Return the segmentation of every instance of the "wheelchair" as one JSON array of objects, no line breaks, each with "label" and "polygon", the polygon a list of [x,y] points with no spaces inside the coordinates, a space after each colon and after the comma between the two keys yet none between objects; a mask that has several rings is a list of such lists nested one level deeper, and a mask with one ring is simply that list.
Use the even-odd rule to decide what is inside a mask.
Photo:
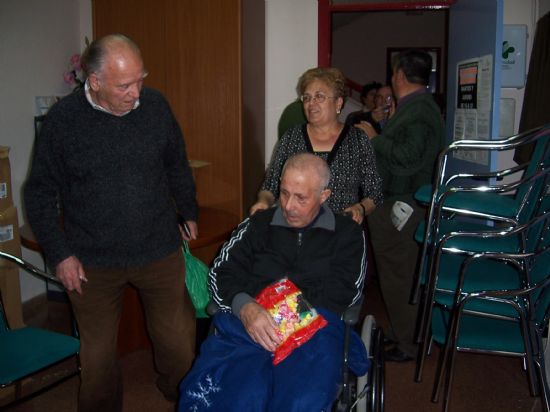
[{"label": "wheelchair", "polygon": [[351,329],[357,327],[359,317],[360,305],[348,309],[344,314],[343,319],[346,324],[343,360],[343,376],[341,390],[333,408],[333,412],[384,412],[385,380],[384,335],[382,328],[378,326],[373,315],[367,315],[363,321],[360,332],[361,338],[367,351],[368,357],[371,362],[369,371],[364,376],[356,377],[351,374],[348,367],[348,352]]},{"label": "wheelchair", "polygon": [[[385,380],[384,335],[382,328],[378,326],[373,315],[367,315],[364,319],[359,332],[366,349],[368,357],[371,362],[370,369],[364,376],[356,377],[350,372],[348,364],[348,353],[351,331],[358,328],[360,313],[362,304],[358,304],[347,309],[342,318],[345,324],[344,346],[342,376],[342,381],[338,395],[333,405],[332,412],[384,412]],[[206,309],[207,313],[212,317],[217,313],[219,307],[211,300]],[[208,334],[215,333],[215,327],[211,323]]]}]

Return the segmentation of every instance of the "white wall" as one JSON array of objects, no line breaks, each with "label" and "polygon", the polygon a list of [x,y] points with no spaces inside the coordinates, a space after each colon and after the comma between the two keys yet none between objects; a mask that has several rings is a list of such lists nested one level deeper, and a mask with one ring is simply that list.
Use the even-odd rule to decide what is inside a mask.
[{"label": "white wall", "polygon": [[305,70],[317,66],[317,0],[266,0],[266,107],[265,152],[266,164],[270,160],[273,147],[277,139],[277,126],[279,118],[286,105],[296,98],[295,88],[299,77]]},{"label": "white wall", "polygon": [[[36,113],[34,96],[64,95],[70,92],[70,88],[64,84],[62,74],[66,69],[70,55],[81,51],[84,35],[91,33],[91,0],[0,0],[0,108],[0,145],[11,146],[10,157],[14,203],[18,210],[20,225],[24,222],[21,195],[21,189],[27,174],[34,136],[33,127],[33,117]],[[44,283],[22,272],[21,279],[22,299],[25,301],[45,290]],[[43,264],[39,255],[23,248],[23,257],[41,268]]]}]

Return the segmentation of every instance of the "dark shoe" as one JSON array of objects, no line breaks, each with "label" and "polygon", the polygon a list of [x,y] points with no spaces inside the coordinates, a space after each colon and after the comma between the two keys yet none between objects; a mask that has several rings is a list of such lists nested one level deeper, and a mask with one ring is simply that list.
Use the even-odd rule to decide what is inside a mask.
[{"label": "dark shoe", "polygon": [[414,358],[411,356],[402,351],[397,347],[393,347],[390,349],[385,350],[385,360],[391,362],[405,362],[412,361]]},{"label": "dark shoe", "polygon": [[397,343],[396,341],[392,339],[387,336],[384,336],[383,343],[385,348],[389,347],[393,345],[396,345]]}]

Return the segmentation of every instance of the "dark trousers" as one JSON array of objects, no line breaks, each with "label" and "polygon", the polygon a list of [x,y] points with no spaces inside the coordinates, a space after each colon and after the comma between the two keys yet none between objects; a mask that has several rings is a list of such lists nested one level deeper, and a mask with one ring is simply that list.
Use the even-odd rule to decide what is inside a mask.
[{"label": "dark trousers", "polygon": [[410,205],[414,209],[413,213],[400,232],[392,224],[390,216],[394,201],[385,203],[371,214],[368,219],[368,226],[371,238],[379,281],[382,294],[391,325],[388,336],[397,341],[400,350],[411,356],[416,356],[417,346],[414,341],[417,313],[417,305],[408,304],[414,275],[416,270],[420,247],[414,239],[415,230],[425,213],[424,209],[419,207],[411,196],[400,199]]},{"label": "dark trousers", "polygon": [[82,296],[75,292],[68,293],[79,328],[81,344],[80,358],[81,366],[81,385],[79,395],[79,412],[97,411],[106,412],[122,411],[122,382],[117,356],[117,340],[123,294],[127,284],[131,284],[138,289],[144,308],[148,332],[152,340],[156,368],[159,374],[157,385],[167,398],[176,400],[179,381],[190,368],[194,357],[195,333],[195,313],[185,286],[185,266],[182,252],[178,251],[165,258],[142,267],[107,269],[84,267],[88,282],[83,284]]}]

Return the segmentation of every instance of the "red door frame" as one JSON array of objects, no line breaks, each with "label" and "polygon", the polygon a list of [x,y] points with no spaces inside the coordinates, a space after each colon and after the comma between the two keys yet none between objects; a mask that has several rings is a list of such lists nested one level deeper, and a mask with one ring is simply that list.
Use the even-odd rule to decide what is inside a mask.
[{"label": "red door frame", "polygon": [[332,49],[331,36],[331,12],[338,12],[367,11],[396,10],[435,10],[448,9],[457,0],[445,0],[425,2],[406,2],[384,3],[356,4],[342,4],[332,5],[332,0],[318,0],[318,64],[321,68],[330,66]]}]

